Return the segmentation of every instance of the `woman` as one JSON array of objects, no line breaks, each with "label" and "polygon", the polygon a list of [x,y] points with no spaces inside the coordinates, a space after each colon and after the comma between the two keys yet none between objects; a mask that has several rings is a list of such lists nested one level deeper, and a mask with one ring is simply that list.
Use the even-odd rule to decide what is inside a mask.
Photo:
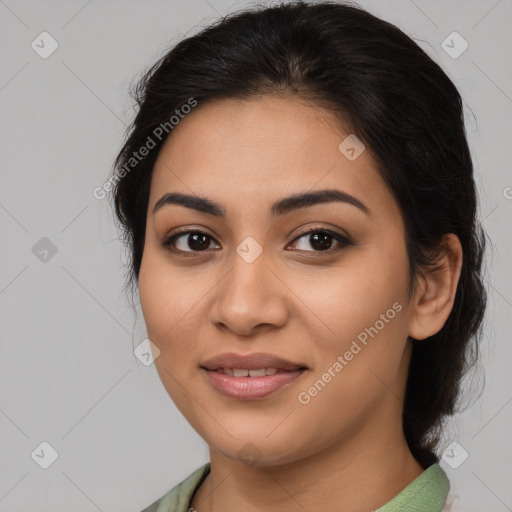
[{"label": "woman", "polygon": [[474,361],[487,299],[480,274],[486,236],[476,218],[477,199],[460,95],[446,74],[403,31],[352,4],[297,2],[233,14],[176,45],[149,70],[135,89],[139,110],[114,165],[112,199],[130,256],[129,283],[138,294],[160,379],[182,414],[209,445],[210,461],[147,508],[144,512],[245,510],[378,512],[401,510],[429,512],[448,510],[449,480],[438,464],[442,421],[456,411],[460,379]]}]

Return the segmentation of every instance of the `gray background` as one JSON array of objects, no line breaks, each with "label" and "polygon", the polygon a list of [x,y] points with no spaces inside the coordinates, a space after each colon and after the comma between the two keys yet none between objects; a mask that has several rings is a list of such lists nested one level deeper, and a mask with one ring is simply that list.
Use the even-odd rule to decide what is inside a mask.
[{"label": "gray background", "polygon": [[[123,131],[134,114],[127,88],[131,79],[155,60],[170,45],[225,14],[252,4],[243,1],[207,0],[132,2],[0,0],[0,47],[1,161],[0,218],[2,241],[0,280],[1,334],[0,383],[0,512],[140,511],[208,459],[207,447],[176,409],[161,384],[154,365],[145,366],[133,355],[133,348],[146,337],[142,316],[135,319],[122,289],[125,258],[106,199],[98,201],[91,192],[105,180],[122,141]],[[448,423],[443,448],[455,441],[469,453],[468,459],[456,469],[441,461],[466,510],[512,511],[511,371],[512,290],[510,220],[512,213],[512,178],[509,153],[512,130],[512,31],[512,1],[370,0],[359,4],[407,32],[443,67],[459,89],[466,103],[467,130],[475,165],[485,229],[494,242],[487,259],[489,300],[481,364],[466,383],[468,409]],[[43,30],[49,32],[60,46],[45,60],[30,47]],[[42,469],[30,454],[45,440],[59,453],[49,469]],[[449,56],[440,44],[455,30],[470,44],[459,58]],[[40,252],[49,247],[48,238],[58,252]]]}]

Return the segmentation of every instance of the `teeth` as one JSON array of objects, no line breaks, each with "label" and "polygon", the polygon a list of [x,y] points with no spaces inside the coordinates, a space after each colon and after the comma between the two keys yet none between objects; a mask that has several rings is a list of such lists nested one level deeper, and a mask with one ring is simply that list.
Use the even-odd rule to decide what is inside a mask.
[{"label": "teeth", "polygon": [[263,369],[249,370],[249,376],[252,377],[261,377],[265,376],[265,368],[261,368]]},{"label": "teeth", "polygon": [[248,370],[248,369],[227,368],[223,368],[219,369],[220,372],[226,374],[230,376],[239,377],[260,377],[272,375],[276,374],[278,371],[276,368],[268,367],[267,368],[255,369]]}]

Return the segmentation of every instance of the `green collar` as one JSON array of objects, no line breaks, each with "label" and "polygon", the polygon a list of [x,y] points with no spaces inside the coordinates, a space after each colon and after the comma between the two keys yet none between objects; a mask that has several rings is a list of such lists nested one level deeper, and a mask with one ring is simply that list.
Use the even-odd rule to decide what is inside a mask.
[{"label": "green collar", "polygon": [[[438,464],[433,464],[391,500],[374,512],[401,512],[405,510],[409,512],[442,512],[450,488],[450,484],[445,472]],[[185,512],[189,510],[191,500],[195,492],[210,471],[210,463],[206,463],[195,471],[170,491],[141,512]]]},{"label": "green collar", "polygon": [[447,476],[443,469],[438,464],[434,464],[429,467],[398,494],[387,503],[374,512],[397,512],[407,510],[407,512],[442,512],[450,488],[450,484]]}]

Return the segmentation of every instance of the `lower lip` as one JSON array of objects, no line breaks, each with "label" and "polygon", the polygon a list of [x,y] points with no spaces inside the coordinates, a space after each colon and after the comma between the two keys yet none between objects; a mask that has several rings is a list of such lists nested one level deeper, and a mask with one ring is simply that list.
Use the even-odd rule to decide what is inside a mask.
[{"label": "lower lip", "polygon": [[305,370],[287,371],[278,372],[272,375],[261,377],[235,377],[216,371],[204,370],[208,376],[210,383],[215,390],[228,397],[241,400],[248,400],[262,398],[267,396],[292,384]]}]

